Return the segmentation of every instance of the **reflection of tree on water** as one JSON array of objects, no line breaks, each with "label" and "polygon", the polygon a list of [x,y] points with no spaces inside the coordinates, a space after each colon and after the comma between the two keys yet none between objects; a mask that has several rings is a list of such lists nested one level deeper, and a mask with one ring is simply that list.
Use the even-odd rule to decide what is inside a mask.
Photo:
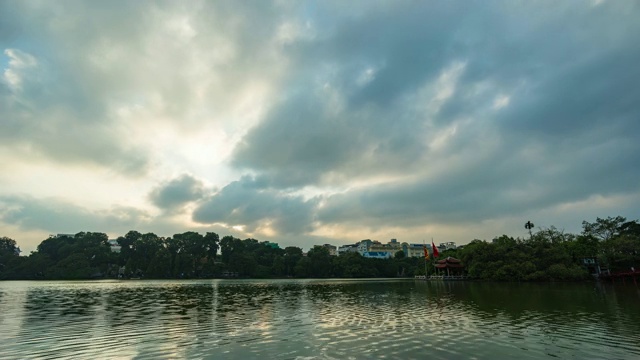
[{"label": "reflection of tree on water", "polygon": [[85,287],[80,283],[76,283],[62,288],[57,286],[41,286],[29,288],[24,299],[24,314],[19,336],[27,338],[33,337],[33,334],[41,334],[32,343],[23,345],[28,348],[31,356],[38,357],[40,351],[47,356],[55,358],[65,353],[65,347],[77,343],[77,339],[83,339],[100,336],[106,332],[99,319],[102,306],[102,295],[100,290]]},{"label": "reflection of tree on water", "polygon": [[[602,351],[614,358],[640,354],[637,344],[639,310],[637,289],[606,284],[596,287],[591,284],[520,284],[461,282],[324,280],[277,280],[263,281],[227,280],[199,281],[140,281],[37,284],[26,286],[22,298],[10,292],[8,297],[18,302],[23,313],[13,312],[12,316],[20,317],[20,328],[2,330],[21,340],[23,344],[0,344],[0,353],[58,357],[96,357],[200,358],[207,357],[242,358],[284,358],[307,357],[345,358],[355,353],[371,357],[420,358],[427,352],[441,358],[460,358],[470,354],[479,358],[508,358],[527,347],[530,357],[587,355]],[[7,293],[0,300],[0,310],[6,309]]]},{"label": "reflection of tree on water", "polygon": [[55,321],[62,322],[71,321],[76,317],[83,317],[95,315],[97,306],[101,304],[101,292],[94,290],[80,287],[68,289],[50,288],[45,287],[43,288],[30,289],[27,293],[25,308],[27,315],[27,320],[36,322],[43,321]]},{"label": "reflection of tree on water", "polygon": [[[531,283],[451,283],[441,285],[440,294],[449,293],[460,310],[477,321],[492,324],[510,323],[509,336],[522,337],[529,336],[534,332],[538,332],[555,341],[569,332],[575,332],[574,336],[583,336],[596,344],[598,340],[591,339],[591,329],[605,325],[606,331],[599,330],[598,336],[627,338],[640,332],[640,324],[636,323],[640,315],[640,310],[637,306],[637,297],[629,296],[638,289],[626,288],[615,288],[610,286],[590,283],[586,284],[564,283],[541,284]],[[502,334],[504,325],[494,328],[487,326],[494,335]],[[605,344],[605,339],[599,339]]]},{"label": "reflection of tree on water", "polygon": [[304,286],[296,282],[275,280],[267,282],[259,281],[237,281],[220,281],[215,304],[215,323],[213,336],[218,339],[217,343],[222,349],[229,347],[237,349],[240,343],[246,357],[253,357],[259,353],[268,358],[279,358],[290,349],[294,349],[298,339],[292,334],[300,329],[300,325],[305,325],[304,319],[306,315],[304,305],[307,296]]},{"label": "reflection of tree on water", "polygon": [[180,345],[189,345],[188,351],[200,351],[210,342],[210,336],[213,326],[213,306],[215,299],[216,284],[209,282],[188,282],[147,281],[143,282],[126,282],[108,292],[106,308],[107,320],[113,333],[135,350],[147,343],[152,344],[155,350],[163,353],[167,357],[188,357],[187,348]]},{"label": "reflection of tree on water", "polygon": [[194,318],[201,322],[209,321],[212,317],[213,288],[212,284],[187,284],[160,282],[156,283],[140,283],[142,286],[130,286],[118,288],[108,293],[107,312],[114,327],[134,321],[138,323],[145,322],[155,322],[160,317],[166,322],[181,320],[189,320]]},{"label": "reflection of tree on water", "polygon": [[560,312],[567,313],[588,311],[593,312],[599,312],[603,310],[599,295],[594,284],[556,283],[549,284],[529,283],[496,283],[469,282],[465,283],[449,283],[449,291],[466,306],[471,306],[476,310],[490,315],[495,314],[501,314],[515,318],[520,317],[525,312],[533,310],[546,314]]}]

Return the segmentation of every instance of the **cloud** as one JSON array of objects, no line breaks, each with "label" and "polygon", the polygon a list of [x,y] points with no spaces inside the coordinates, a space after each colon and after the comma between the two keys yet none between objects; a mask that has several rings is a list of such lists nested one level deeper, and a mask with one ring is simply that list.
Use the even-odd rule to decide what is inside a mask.
[{"label": "cloud", "polygon": [[193,220],[202,224],[222,223],[232,227],[239,228],[248,233],[259,233],[270,236],[278,234],[302,234],[312,230],[313,216],[313,209],[317,199],[306,200],[301,196],[297,196],[273,190],[261,188],[260,184],[249,177],[245,177],[229,184],[212,196],[201,203],[195,210],[193,214]]},{"label": "cloud", "polygon": [[[603,11],[560,4],[552,10],[535,4],[490,5],[477,3],[460,6],[453,4],[381,7],[372,6],[361,16],[334,19],[333,27],[319,37],[295,42],[287,50],[296,79],[294,91],[273,107],[262,122],[250,130],[232,153],[232,165],[267,178],[273,189],[337,188],[343,191],[325,197],[317,218],[325,226],[342,223],[376,226],[417,226],[426,220],[442,223],[482,221],[588,199],[595,194],[606,195],[638,192],[639,187],[631,180],[640,176],[640,148],[633,139],[639,129],[640,93],[634,84],[640,79],[640,72],[632,64],[640,59],[640,51],[630,45],[640,28],[632,19],[629,3],[607,4]],[[578,26],[597,22],[601,28]],[[574,14],[567,25],[566,14]]]},{"label": "cloud", "polygon": [[25,230],[37,229],[55,233],[72,233],[76,231],[95,231],[99,232],[110,231],[126,231],[149,222],[151,218],[150,214],[136,208],[121,206],[115,206],[105,210],[92,210],[66,202],[62,200],[53,198],[35,198],[28,196],[0,196],[0,203],[3,209],[0,213],[0,222],[16,225]]},{"label": "cloud", "polygon": [[347,106],[348,95],[327,83],[321,86],[309,83],[309,92],[293,95],[274,107],[262,122],[252,129],[236,147],[232,155],[232,165],[242,169],[250,169],[269,179],[270,185],[279,188],[292,188],[310,185],[333,185],[372,177],[403,176],[424,161],[444,130],[432,126],[431,119],[439,110],[439,105],[454,93],[457,79],[464,70],[465,63],[455,60],[442,68],[416,92],[400,98],[386,108],[374,103],[355,108]]},{"label": "cloud", "polygon": [[0,101],[3,105],[0,114],[3,120],[0,124],[0,138],[4,146],[12,147],[16,154],[25,158],[42,157],[63,163],[78,164],[90,164],[98,166],[108,166],[124,174],[137,175],[146,172],[147,162],[145,153],[140,149],[120,139],[121,134],[104,113],[101,104],[94,100],[88,99],[83,89],[70,89],[59,84],[70,81],[51,69],[46,60],[17,49],[9,48],[3,52],[10,59],[3,75],[3,88],[0,92]]},{"label": "cloud", "polygon": [[[151,204],[162,210],[159,216],[131,213],[132,223],[162,227],[163,220],[196,228],[218,227],[249,236],[312,240],[313,236],[367,238],[367,230],[382,236],[417,236],[427,223],[445,234],[469,234],[481,223],[486,231],[523,217],[558,216],[558,227],[580,215],[558,211],[572,204],[590,204],[584,219],[603,207],[588,199],[606,198],[608,212],[624,197],[635,198],[639,192],[640,152],[636,134],[640,133],[640,67],[638,3],[624,0],[612,2],[543,4],[532,2],[411,3],[397,2],[167,2],[52,3],[0,2],[0,157],[16,161],[7,167],[23,173],[0,177],[0,186],[20,192],[19,179],[29,178],[41,164],[66,174],[48,185],[57,196],[65,184],[71,191],[88,178],[97,182],[117,176],[127,190],[113,198],[143,206]],[[64,224],[65,215],[107,228],[124,226],[113,204],[74,205],[66,201],[27,198],[0,191],[10,209],[3,212],[3,219],[27,228],[56,227],[46,216]],[[92,174],[74,178],[68,167]],[[629,204],[620,207],[628,217],[635,213]]]},{"label": "cloud", "polygon": [[[2,3],[0,48],[4,53],[0,91],[0,137],[2,144],[27,161],[54,161],[63,166],[86,166],[105,167],[126,175],[143,176],[163,160],[164,150],[158,142],[177,143],[197,133],[220,129],[234,131],[234,127],[220,124],[220,119],[232,118],[240,127],[245,122],[256,121],[254,111],[261,106],[270,86],[269,80],[278,74],[278,58],[272,54],[272,41],[280,23],[279,13],[287,8],[259,2],[250,5],[222,3],[135,3],[117,2],[95,6],[80,2],[62,3],[14,3]],[[271,67],[271,72],[264,72],[254,61]]]},{"label": "cloud", "polygon": [[149,197],[153,204],[162,209],[170,210],[174,210],[181,207],[190,202],[200,199],[205,193],[205,187],[203,182],[188,174],[184,174],[180,176],[162,184],[155,188],[149,195]]}]

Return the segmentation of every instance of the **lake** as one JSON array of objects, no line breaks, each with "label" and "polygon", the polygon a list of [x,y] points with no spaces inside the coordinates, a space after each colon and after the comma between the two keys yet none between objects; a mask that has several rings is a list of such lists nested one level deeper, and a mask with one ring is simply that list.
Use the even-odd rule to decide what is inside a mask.
[{"label": "lake", "polygon": [[402,359],[506,359],[513,358],[640,359],[640,290],[632,285],[593,283],[516,284],[475,282],[433,282],[382,279],[378,280],[211,280],[177,281],[36,281],[0,282],[0,359],[46,358],[102,358],[317,359],[397,358]]}]

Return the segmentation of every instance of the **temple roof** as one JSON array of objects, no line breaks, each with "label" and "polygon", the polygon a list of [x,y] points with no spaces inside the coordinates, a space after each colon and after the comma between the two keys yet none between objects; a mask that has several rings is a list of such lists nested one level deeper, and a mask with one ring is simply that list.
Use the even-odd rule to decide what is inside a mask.
[{"label": "temple roof", "polygon": [[460,264],[461,261],[458,259],[452,257],[448,257],[446,258],[441,260],[437,260],[437,263],[440,264],[446,264],[444,263],[451,264]]},{"label": "temple roof", "polygon": [[461,268],[464,266],[460,264],[447,263],[443,263],[441,264],[435,264],[434,266],[437,268]]},{"label": "temple roof", "polygon": [[445,268],[463,268],[463,266],[460,261],[461,260],[451,257],[447,257],[447,258],[439,260],[438,259],[434,265],[435,267],[440,269]]}]

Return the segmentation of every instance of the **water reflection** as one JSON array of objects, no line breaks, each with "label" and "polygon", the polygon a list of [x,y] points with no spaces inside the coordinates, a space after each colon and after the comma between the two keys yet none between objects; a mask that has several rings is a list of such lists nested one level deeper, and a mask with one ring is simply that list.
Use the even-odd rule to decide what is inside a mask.
[{"label": "water reflection", "polygon": [[513,357],[636,358],[640,355],[638,291],[636,287],[615,287],[605,284],[502,284],[463,282],[436,282],[327,280],[213,281],[110,281],[88,282],[0,282],[0,353],[5,358],[45,357],[50,358],[258,358],[425,358],[502,358]]}]

